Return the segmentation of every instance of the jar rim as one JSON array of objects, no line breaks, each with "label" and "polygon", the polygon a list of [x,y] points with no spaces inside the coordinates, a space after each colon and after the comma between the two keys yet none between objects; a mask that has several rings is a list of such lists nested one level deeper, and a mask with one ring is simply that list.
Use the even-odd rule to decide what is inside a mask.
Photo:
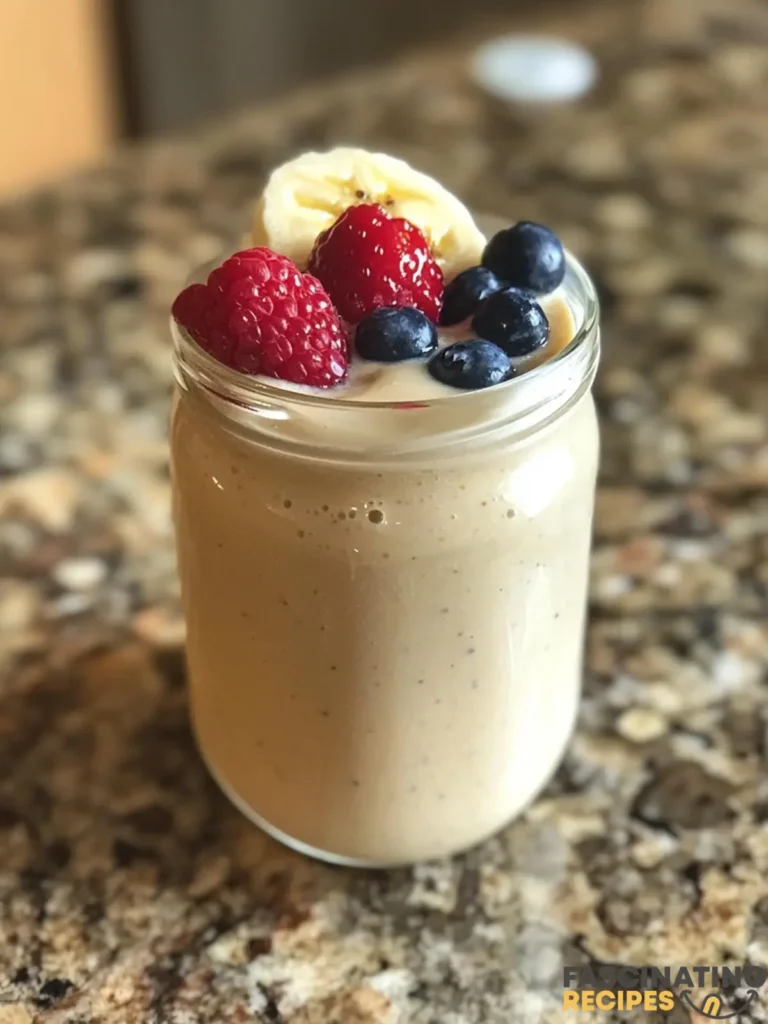
[{"label": "jar rim", "polygon": [[[258,408],[270,403],[318,410],[331,409],[335,412],[344,409],[382,411],[417,407],[422,409],[456,407],[460,404],[465,412],[473,401],[502,393],[512,396],[519,389],[554,373],[564,364],[573,362],[580,351],[596,336],[600,317],[600,304],[594,285],[587,271],[571,252],[566,250],[566,281],[578,290],[584,313],[572,340],[556,355],[524,373],[486,389],[459,391],[443,396],[407,401],[374,401],[335,397],[331,388],[327,393],[307,392],[242,373],[221,363],[208,353],[171,316],[170,321],[177,370],[182,376],[210,392],[218,399],[230,402],[241,408]],[[194,272],[190,280],[195,280],[207,269],[208,264]]]}]

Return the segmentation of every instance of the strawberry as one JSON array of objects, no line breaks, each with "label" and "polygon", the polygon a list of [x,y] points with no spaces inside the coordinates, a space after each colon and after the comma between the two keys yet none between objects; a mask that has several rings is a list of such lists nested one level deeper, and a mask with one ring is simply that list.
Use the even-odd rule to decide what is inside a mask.
[{"label": "strawberry", "polygon": [[434,322],[438,320],[444,288],[442,272],[431,254],[428,242],[422,232],[406,219],[391,217],[381,205],[361,204],[348,208],[331,227],[318,236],[309,258],[309,269],[325,287],[343,319],[355,325],[380,307],[416,307]]}]

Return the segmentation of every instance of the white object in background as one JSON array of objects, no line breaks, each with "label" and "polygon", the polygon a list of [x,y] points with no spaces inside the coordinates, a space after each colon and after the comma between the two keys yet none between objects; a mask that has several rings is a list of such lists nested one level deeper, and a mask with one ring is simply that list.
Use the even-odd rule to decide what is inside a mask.
[{"label": "white object in background", "polygon": [[597,63],[589,51],[573,42],[553,37],[514,34],[498,37],[481,46],[474,54],[472,60],[472,75],[478,85],[499,98],[510,101],[540,103],[574,100],[586,93],[594,84],[598,75]]}]

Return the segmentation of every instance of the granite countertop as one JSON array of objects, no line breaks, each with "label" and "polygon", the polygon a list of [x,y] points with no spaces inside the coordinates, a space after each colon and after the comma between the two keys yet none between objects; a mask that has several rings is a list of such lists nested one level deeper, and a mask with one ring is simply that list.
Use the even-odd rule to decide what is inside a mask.
[{"label": "granite countertop", "polygon": [[[106,166],[0,211],[0,1023],[248,1022],[375,1024],[558,1021],[563,963],[768,963],[768,777],[767,773],[768,410],[768,13],[759,0],[638,0],[580,9],[561,25],[590,44],[602,63],[602,83],[585,101],[537,114],[512,111],[472,90],[451,52],[435,53],[243,116],[217,129],[125,153]],[[182,644],[169,519],[166,426],[171,379],[165,310],[191,266],[216,254],[242,227],[242,212],[268,169],[298,149],[349,140],[396,151],[436,174],[478,208],[551,222],[595,272],[604,301],[606,357],[597,387],[604,446],[596,532],[586,688],[579,728],[560,773],[536,805],[503,834],[462,858],[393,872],[357,873],[312,864],[263,837],[220,797],[195,754],[187,725]],[[684,1024],[688,1013],[679,1005],[666,1020]],[[751,1019],[768,1020],[765,997]],[[661,1022],[661,1013],[619,1016]]]}]

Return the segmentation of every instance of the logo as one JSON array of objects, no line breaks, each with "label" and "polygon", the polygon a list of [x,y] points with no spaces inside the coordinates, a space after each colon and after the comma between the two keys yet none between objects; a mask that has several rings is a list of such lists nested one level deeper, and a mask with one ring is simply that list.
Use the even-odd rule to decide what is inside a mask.
[{"label": "logo", "polygon": [[749,989],[746,995],[734,1009],[729,1009],[722,996],[714,993],[707,996],[701,1006],[697,1006],[692,997],[692,993],[686,989],[678,994],[683,1003],[696,1013],[704,1017],[721,1020],[733,1017],[744,1012],[757,996],[757,990]]},{"label": "logo", "polygon": [[585,1011],[622,1011],[641,1009],[651,1012],[673,1010],[676,1001],[703,1019],[724,1020],[744,1013],[756,1000],[768,977],[768,971],[765,967],[749,964],[732,968],[721,966],[665,967],[651,966],[634,967],[610,964],[600,964],[595,966],[565,967],[563,973],[563,1009]]}]

